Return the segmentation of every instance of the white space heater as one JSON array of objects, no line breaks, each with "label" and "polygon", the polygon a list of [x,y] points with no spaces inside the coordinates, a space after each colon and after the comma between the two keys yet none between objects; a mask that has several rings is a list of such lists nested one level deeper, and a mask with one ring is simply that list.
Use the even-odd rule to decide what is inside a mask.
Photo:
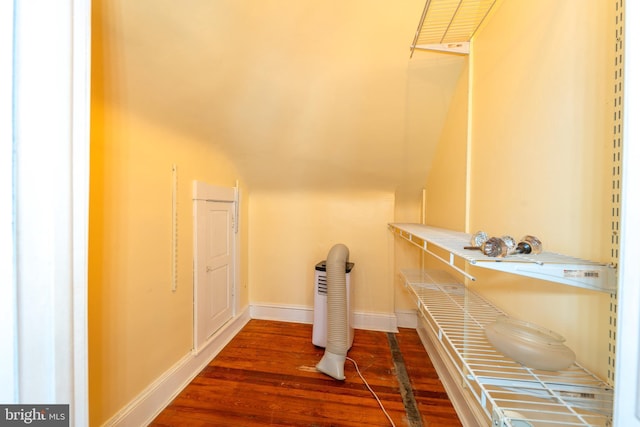
[{"label": "white space heater", "polygon": [[[327,344],[327,324],[328,320],[327,307],[327,284],[326,259],[316,264],[315,269],[314,292],[314,316],[312,340],[313,345],[325,348]],[[350,284],[350,273],[354,266],[354,263],[346,262],[346,283],[347,301],[349,325],[348,330],[348,346],[351,348],[354,336],[353,319],[353,312],[351,307],[352,295],[352,290]]]}]

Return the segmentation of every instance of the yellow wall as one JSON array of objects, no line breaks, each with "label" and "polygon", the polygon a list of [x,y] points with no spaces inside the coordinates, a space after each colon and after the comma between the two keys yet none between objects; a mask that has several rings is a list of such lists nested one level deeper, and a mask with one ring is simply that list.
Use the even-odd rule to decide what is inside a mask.
[{"label": "yellow wall", "polygon": [[393,290],[389,285],[391,269],[388,247],[388,235],[385,224],[393,221],[394,205],[394,194],[389,192],[366,191],[350,193],[324,192],[252,192],[249,215],[249,227],[251,235],[251,244],[249,249],[250,267],[249,275],[251,303],[284,306],[313,307],[313,292],[314,266],[318,262],[326,259],[329,251],[334,244],[343,243],[349,248],[351,262],[356,263],[350,277],[354,292],[354,310],[362,312],[392,314],[393,310]]},{"label": "yellow wall", "polygon": [[[90,415],[92,425],[99,425],[127,404],[139,393],[192,349],[193,250],[191,185],[194,179],[222,186],[233,186],[235,174],[228,161],[207,144],[170,133],[167,129],[143,122],[133,115],[104,106],[96,105],[92,114],[91,178],[89,260],[89,353]],[[171,290],[172,219],[171,215],[172,163],[178,166],[178,283],[176,293]],[[246,280],[246,271],[240,271],[239,308],[248,305],[248,294],[242,282]],[[242,263],[246,265],[246,251]]]},{"label": "yellow wall", "polygon": [[[437,106],[448,103],[447,91],[421,75],[408,73],[410,41],[423,3],[413,0],[390,12],[386,2],[319,2],[315,4],[285,0],[270,2],[193,0],[186,4],[145,0],[97,0],[93,1],[91,178],[89,288],[89,369],[91,425],[103,425],[189,352],[192,344],[192,225],[191,183],[195,179],[222,186],[233,186],[237,178],[242,186],[241,240],[240,309],[251,303],[312,307],[313,267],[337,241],[347,244],[356,267],[352,274],[356,311],[389,314],[394,312],[394,289],[390,286],[392,266],[386,223],[394,221],[395,189],[401,185],[421,188],[428,150],[421,138],[428,132],[437,134],[445,109],[426,126],[418,120],[427,98],[407,99],[410,82],[432,95],[438,89]],[[179,168],[179,291],[171,292],[171,164]],[[408,129],[406,121],[408,105],[420,106]],[[441,79],[452,79],[442,70],[438,70]]]},{"label": "yellow wall", "polygon": [[[547,250],[607,262],[609,253],[608,238],[610,199],[607,192],[611,182],[608,151],[611,139],[611,80],[612,48],[611,13],[606,3],[598,0],[557,2],[549,0],[537,2],[503,1],[475,38],[470,59],[471,118],[469,155],[468,231],[484,230],[493,235],[510,234],[517,238],[525,234],[534,234],[541,238]],[[493,273],[470,266],[470,272],[478,278],[471,286],[512,315],[541,324],[562,334],[585,366],[605,379],[607,372],[609,295],[503,273]],[[427,184],[431,195],[427,217],[436,225],[447,226],[446,216],[461,211],[459,186],[455,186],[455,199],[441,192],[446,189],[440,175],[432,174]],[[436,157],[437,168],[454,180],[464,163],[464,155]],[[461,147],[464,136],[445,132],[440,151]],[[463,110],[467,101],[461,98],[455,110]]]},{"label": "yellow wall", "polygon": [[432,167],[429,174],[426,187],[426,206],[425,219],[428,224],[446,229],[457,230],[464,230],[466,218],[467,163],[468,153],[467,147],[468,119],[468,58],[465,58],[464,66],[454,92],[442,134],[441,142],[438,146],[434,156]]},{"label": "yellow wall", "polygon": [[[405,156],[407,160],[404,166],[408,171],[408,180],[396,189],[395,196],[394,222],[419,223],[428,216],[430,221],[442,227],[455,229],[463,226],[465,216],[466,142],[466,103],[460,100],[467,100],[467,57],[459,55],[444,55],[440,53],[415,50],[407,68],[407,80],[405,134]],[[411,246],[396,238],[389,246],[389,251],[394,254],[394,272],[420,264],[422,255]],[[395,313],[415,311],[415,304],[406,290],[402,276],[396,273],[393,278]],[[432,203],[442,203],[441,197],[446,198],[448,210],[431,210],[427,207]],[[424,181],[428,178],[429,191],[424,193]],[[460,157],[460,162],[452,162],[452,156]],[[448,140],[448,144],[437,144],[441,139]],[[439,219],[434,216],[439,214],[443,216]]]},{"label": "yellow wall", "polygon": [[[89,396],[91,425],[102,425],[189,352],[192,347],[193,250],[192,181],[199,180],[215,185],[233,187],[239,177],[232,163],[212,144],[175,131],[158,122],[149,122],[130,107],[134,94],[126,89],[126,80],[120,73],[123,57],[113,54],[113,47],[100,31],[101,25],[98,21],[94,25],[92,86],[90,189],[88,310],[89,326]],[[177,291],[171,291],[172,239],[172,164],[178,167],[178,276]],[[248,306],[247,275],[247,227],[241,227],[239,240],[242,266],[238,286],[238,309]],[[248,205],[242,204],[242,215],[246,216]],[[241,192],[246,200],[246,192],[241,184]]]}]

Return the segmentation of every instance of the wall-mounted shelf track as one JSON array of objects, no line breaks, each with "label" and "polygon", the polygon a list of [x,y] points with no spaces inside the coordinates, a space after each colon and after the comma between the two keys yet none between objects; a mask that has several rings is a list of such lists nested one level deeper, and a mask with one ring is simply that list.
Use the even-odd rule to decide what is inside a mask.
[{"label": "wall-mounted shelf track", "polygon": [[400,273],[417,304],[422,320],[421,324],[449,365],[454,367],[454,382],[472,397],[478,414],[484,413],[484,420],[481,424],[512,427],[527,426],[609,426],[612,419],[613,389],[577,363],[565,370],[554,372],[530,369],[508,358],[498,351],[489,343],[484,334],[484,326],[494,321],[504,313],[479,295],[459,283],[446,272],[438,270],[405,270]]},{"label": "wall-mounted shelf track", "polygon": [[[545,251],[536,255],[510,255],[504,258],[489,257],[476,250],[463,249],[470,244],[471,235],[466,233],[447,230],[418,224],[404,223],[393,223],[388,226],[395,234],[409,241],[448,265],[471,280],[476,280],[467,270],[457,265],[456,261],[461,260],[473,266],[495,270],[587,289],[605,292],[615,292],[617,286],[616,269],[611,265],[581,259],[565,255]],[[449,255],[443,256],[443,251]]]}]

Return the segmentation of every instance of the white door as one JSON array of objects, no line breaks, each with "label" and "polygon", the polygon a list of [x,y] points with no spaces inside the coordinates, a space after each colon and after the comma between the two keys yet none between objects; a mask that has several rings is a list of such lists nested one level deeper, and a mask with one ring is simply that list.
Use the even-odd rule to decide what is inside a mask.
[{"label": "white door", "polygon": [[209,338],[233,316],[234,262],[234,228],[233,219],[235,206],[234,202],[224,201],[196,200],[196,249],[195,272],[194,305],[194,315],[195,351],[201,350]]}]

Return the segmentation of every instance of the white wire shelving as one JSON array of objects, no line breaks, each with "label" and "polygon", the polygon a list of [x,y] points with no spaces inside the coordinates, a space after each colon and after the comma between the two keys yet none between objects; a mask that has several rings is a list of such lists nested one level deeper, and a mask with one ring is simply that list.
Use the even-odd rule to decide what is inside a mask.
[{"label": "white wire shelving", "polygon": [[411,47],[411,54],[415,49],[424,50],[432,50],[460,54],[468,54],[470,41],[474,34],[493,8],[497,0],[427,0]]},{"label": "white wire shelving", "polygon": [[586,369],[576,363],[566,370],[554,372],[530,369],[508,358],[494,348],[485,337],[484,326],[496,320],[503,312],[483,298],[458,282],[447,273],[439,270],[403,270],[401,273],[416,302],[425,323],[455,368],[459,383],[470,392],[486,417],[487,425],[502,427],[610,426],[612,421],[613,389]]},{"label": "white wire shelving", "polygon": [[393,223],[388,226],[394,233],[422,249],[426,252],[448,265],[471,280],[476,280],[467,270],[457,265],[456,261],[461,260],[475,266],[563,284],[608,293],[615,292],[617,288],[616,268],[608,264],[586,260],[556,253],[544,251],[536,255],[513,255],[503,258],[499,258],[484,256],[481,251],[464,249],[465,245],[469,247],[471,235],[467,233],[452,231],[418,224],[404,223]]}]

